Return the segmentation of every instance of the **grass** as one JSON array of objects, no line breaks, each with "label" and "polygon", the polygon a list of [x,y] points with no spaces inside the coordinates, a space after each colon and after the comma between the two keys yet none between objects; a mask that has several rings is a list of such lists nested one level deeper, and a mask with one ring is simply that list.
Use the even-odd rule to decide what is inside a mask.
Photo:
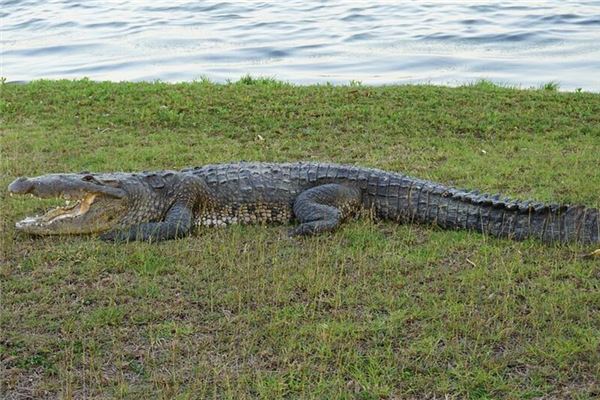
[{"label": "grass", "polygon": [[[589,399],[600,395],[600,263],[579,258],[588,249],[578,246],[548,246],[532,241],[518,243],[465,232],[439,230],[434,227],[355,221],[332,234],[306,239],[287,239],[285,227],[251,226],[199,231],[195,236],[167,243],[114,245],[88,237],[28,237],[14,233],[13,221],[48,206],[52,201],[12,198],[0,191],[1,284],[0,355],[2,362],[2,392],[6,398],[151,398],[174,399],[326,398],[337,399],[421,398],[560,398]],[[16,176],[80,170],[106,171],[174,168],[235,160],[326,160],[403,171],[423,178],[525,198],[599,205],[600,94],[558,92],[552,83],[537,91],[502,88],[486,82],[455,88],[431,86],[298,86],[247,77],[238,82],[220,86],[206,81],[186,84],[49,81],[0,86],[1,184],[5,186]]]}]

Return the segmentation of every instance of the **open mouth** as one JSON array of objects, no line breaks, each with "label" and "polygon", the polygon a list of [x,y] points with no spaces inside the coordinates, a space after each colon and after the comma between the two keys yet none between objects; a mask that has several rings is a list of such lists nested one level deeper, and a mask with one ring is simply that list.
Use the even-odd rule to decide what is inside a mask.
[{"label": "open mouth", "polygon": [[47,199],[66,200],[66,204],[51,209],[42,215],[30,216],[16,223],[15,228],[19,231],[30,234],[41,235],[81,234],[101,232],[112,228],[118,218],[122,217],[125,211],[126,193],[119,185],[119,181],[114,179],[106,182],[98,176],[90,174],[48,174],[35,177],[19,177],[8,185],[8,194],[22,196],[29,195],[34,198]]},{"label": "open mouth", "polygon": [[34,226],[42,227],[63,219],[79,217],[87,213],[98,195],[89,193],[82,198],[74,202],[71,200],[71,196],[63,196],[67,198],[65,206],[62,206],[51,209],[42,216],[28,217],[16,223],[16,229],[22,229]]}]

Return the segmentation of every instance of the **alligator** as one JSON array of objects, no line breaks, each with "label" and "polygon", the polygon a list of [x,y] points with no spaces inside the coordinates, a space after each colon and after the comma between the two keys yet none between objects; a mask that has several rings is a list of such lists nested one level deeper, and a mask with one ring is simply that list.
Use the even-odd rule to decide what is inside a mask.
[{"label": "alligator", "polygon": [[393,172],[347,165],[305,162],[291,163],[238,163],[208,165],[176,171],[171,170],[135,173],[72,173],[48,174],[32,178],[20,177],[8,186],[9,194],[28,194],[41,198],[65,198],[68,204],[51,210],[40,216],[26,218],[16,224],[16,230],[35,235],[78,234],[98,234],[101,239],[112,241],[159,241],[184,237],[192,232],[196,226],[224,226],[229,224],[272,223],[287,223],[295,219],[300,222],[290,230],[290,235],[311,235],[334,230],[346,219],[366,214],[378,219],[433,224],[444,228],[474,230],[491,236],[521,240],[531,237],[546,242],[576,242],[586,244],[600,244],[600,221],[598,209],[579,205],[561,205],[508,199],[500,196],[459,189]]}]

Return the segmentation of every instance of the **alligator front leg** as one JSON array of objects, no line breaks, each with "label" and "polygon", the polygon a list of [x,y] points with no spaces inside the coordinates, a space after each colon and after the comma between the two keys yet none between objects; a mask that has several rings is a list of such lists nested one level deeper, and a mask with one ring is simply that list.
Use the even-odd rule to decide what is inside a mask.
[{"label": "alligator front leg", "polygon": [[190,208],[184,204],[175,204],[170,208],[165,217],[164,221],[138,224],[122,230],[112,230],[101,235],[100,238],[107,241],[121,242],[134,241],[143,241],[154,242],[179,238],[186,236],[191,232],[193,214]]},{"label": "alligator front leg", "polygon": [[337,228],[343,219],[358,210],[361,204],[361,193],[359,189],[354,187],[337,184],[326,184],[320,186],[314,187],[299,194],[294,202],[293,209],[294,214],[301,224],[289,232],[290,236],[309,235],[314,235],[322,232],[331,231]]}]

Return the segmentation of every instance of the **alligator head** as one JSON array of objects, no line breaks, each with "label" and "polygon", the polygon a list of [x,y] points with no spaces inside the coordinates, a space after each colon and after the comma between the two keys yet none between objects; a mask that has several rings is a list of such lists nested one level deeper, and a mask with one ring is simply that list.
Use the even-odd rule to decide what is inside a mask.
[{"label": "alligator head", "polygon": [[129,224],[150,221],[161,217],[167,207],[162,195],[149,184],[145,176],[133,174],[100,174],[81,173],[77,174],[50,174],[31,178],[21,177],[12,182],[8,188],[9,195],[29,195],[40,198],[62,198],[68,201],[65,206],[52,209],[40,216],[28,217],[16,223],[16,229],[29,234],[42,235],[75,234],[98,233],[120,228]]}]

